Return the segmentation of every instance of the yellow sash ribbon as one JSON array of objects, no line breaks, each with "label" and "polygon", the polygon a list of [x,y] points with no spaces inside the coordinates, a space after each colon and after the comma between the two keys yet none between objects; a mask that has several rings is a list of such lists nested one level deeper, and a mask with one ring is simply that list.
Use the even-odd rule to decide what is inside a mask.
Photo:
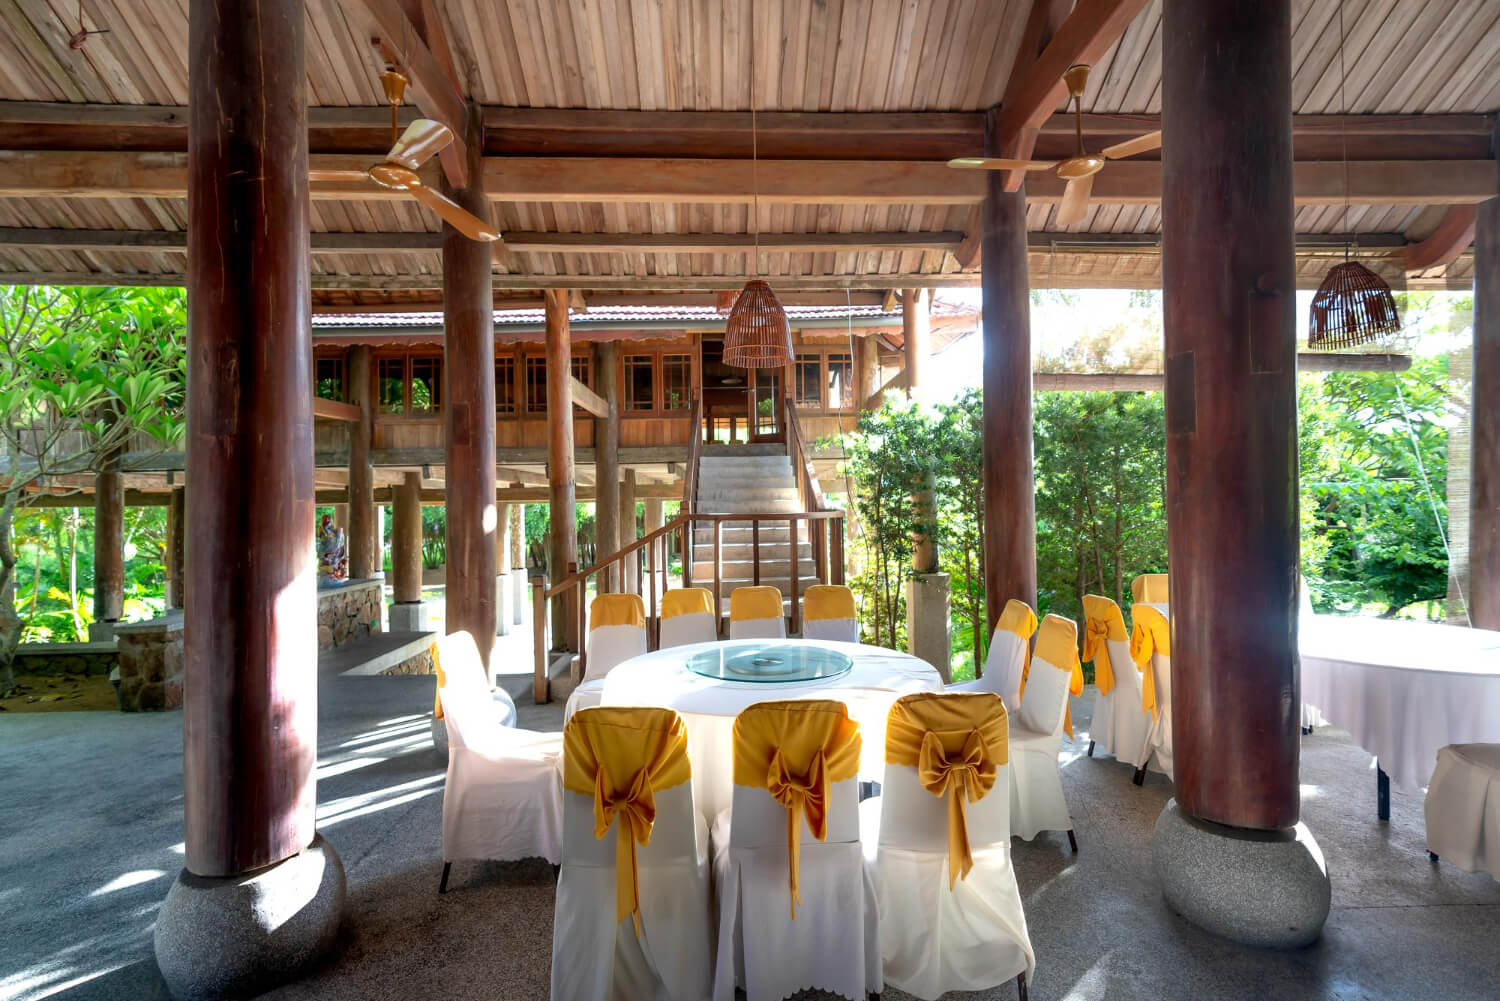
[{"label": "yellow sash ribbon", "polygon": [[731,594],[730,609],[731,622],[740,622],[781,617],[783,613],[782,595],[778,588],[768,585],[736,587]]},{"label": "yellow sash ribbon", "polygon": [[1009,631],[1023,640],[1029,640],[1037,628],[1037,620],[1035,614],[1027,604],[1016,599],[1009,599],[995,625],[996,631]]},{"label": "yellow sash ribbon", "polygon": [[1136,603],[1143,602],[1158,604],[1169,602],[1169,574],[1163,573],[1140,574],[1131,581],[1132,601]]},{"label": "yellow sash ribbon", "polygon": [[1152,665],[1153,654],[1158,653],[1165,657],[1170,657],[1170,625],[1165,616],[1157,609],[1138,602],[1132,609],[1133,624],[1130,643],[1131,658],[1143,672],[1142,697],[1143,709],[1150,712],[1155,720],[1157,713],[1154,672]]},{"label": "yellow sash ribbon", "polygon": [[441,692],[445,684],[446,678],[443,667],[439,643],[433,643],[430,649],[436,677],[436,685],[434,699],[434,718],[441,721],[444,717],[441,699]]},{"label": "yellow sash ribbon", "polygon": [[805,621],[819,621],[833,619],[857,619],[857,614],[854,596],[850,588],[840,585],[811,585],[803,593],[803,616]]},{"label": "yellow sash ribbon", "polygon": [[712,594],[707,588],[674,588],[665,592],[662,597],[660,615],[663,620],[686,614],[701,613],[712,614],[713,610]]},{"label": "yellow sash ribbon", "polygon": [[1117,604],[1109,598],[1096,595],[1087,595],[1082,599],[1085,613],[1085,636],[1082,660],[1094,662],[1096,684],[1101,695],[1109,695],[1115,684],[1114,668],[1110,656],[1108,642],[1124,642],[1128,639],[1122,615]]},{"label": "yellow sash ribbon", "polygon": [[679,786],[691,778],[685,726],[675,712],[666,709],[598,707],[577,711],[564,729],[564,789],[593,797],[594,836],[602,841],[612,826],[616,826],[616,921],[632,916],[637,936],[641,930],[636,845],[649,845],[656,816],[655,792]]},{"label": "yellow sash ribbon", "polygon": [[829,700],[758,703],[741,712],[734,725],[734,782],[738,785],[763,788],[787,810],[788,881],[792,919],[800,902],[800,831],[804,817],[816,840],[826,839],[829,795],[832,784],[852,778],[857,774],[861,744],[858,725],[849,718],[844,703]]},{"label": "yellow sash ribbon", "polygon": [[893,705],[887,720],[886,762],[916,767],[922,788],[946,801],[950,890],[973,869],[973,862],[967,829],[966,804],[981,800],[994,787],[999,767],[1008,763],[1008,727],[1006,711],[998,696],[988,693],[923,694],[904,696]]}]

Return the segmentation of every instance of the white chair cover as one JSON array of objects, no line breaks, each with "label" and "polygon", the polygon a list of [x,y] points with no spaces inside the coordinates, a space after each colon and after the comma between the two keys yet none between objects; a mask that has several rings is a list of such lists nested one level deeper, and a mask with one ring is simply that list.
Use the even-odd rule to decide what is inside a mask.
[{"label": "white chair cover", "polygon": [[[1299,614],[1301,625],[1305,626],[1316,614],[1312,603],[1310,591],[1305,580],[1299,577]],[[1308,730],[1327,724],[1327,720],[1316,706],[1303,701],[1301,711],[1301,728]]]},{"label": "white chair cover", "polygon": [[949,890],[946,802],[923,789],[914,766],[887,763],[881,794],[860,804],[860,820],[867,861],[873,870],[879,909],[884,980],[887,984],[928,1001],[950,991],[975,991],[991,988],[1024,973],[1030,978],[1036,963],[1010,855],[1008,769],[1001,767],[991,791],[981,800],[967,804],[966,821],[973,868]]},{"label": "white chair cover", "polygon": [[565,705],[564,716],[564,726],[576,712],[582,709],[598,707],[601,703],[604,683],[603,679],[580,683],[570,694]]},{"label": "white chair cover", "polygon": [[800,847],[800,902],[792,919],[787,879],[787,810],[764,789],[735,785],[731,810],[718,814],[712,832],[714,874],[719,906],[717,959],[714,980],[714,1001],[734,1001],[736,983],[744,987],[748,1001],[779,1001],[800,990],[816,988],[859,1001],[882,988],[879,920],[873,881],[864,861],[860,840],[857,779],[847,779],[830,785],[826,840],[817,842],[803,817]]},{"label": "white chair cover", "polygon": [[859,627],[856,616],[856,607],[852,590],[842,585],[819,585],[808,586],[802,597],[802,637],[808,639],[855,643],[859,642]]},{"label": "white chair cover", "polygon": [[859,642],[859,628],[856,619],[834,619],[804,620],[802,634],[807,639],[855,643]]},{"label": "white chair cover", "polygon": [[786,623],[782,608],[782,599],[778,589],[767,586],[755,587],[739,587],[731,594],[730,639],[784,639],[786,635]]},{"label": "white chair cover", "polygon": [[[1164,773],[1170,780],[1173,776],[1172,762],[1171,687],[1170,654],[1157,649],[1152,653],[1151,664],[1155,694],[1156,713],[1139,757],[1148,759],[1148,770]],[[1157,609],[1170,622],[1169,605],[1152,602],[1149,607]]]},{"label": "white chair cover", "polygon": [[785,619],[780,617],[770,619],[755,619],[739,621],[731,621],[729,638],[733,640],[752,639],[786,639]]},{"label": "white chair cover", "polygon": [[[1010,717],[1011,832],[1029,842],[1041,831],[1067,831],[1073,828],[1061,785],[1059,759],[1072,667],[1060,666],[1042,654],[1046,636],[1038,635],[1038,652],[1033,655],[1019,710]],[[1070,635],[1076,637],[1076,629],[1070,621],[1048,614],[1042,625],[1041,630],[1065,627]]]},{"label": "white chair cover", "polygon": [[661,619],[659,649],[666,649],[678,646],[717,641],[718,637],[716,632],[713,613],[694,612]]},{"label": "white chair cover", "polygon": [[1500,744],[1462,744],[1443,747],[1439,752],[1424,804],[1428,851],[1468,872],[1483,871],[1500,881]]},{"label": "white chair cover", "polygon": [[712,992],[712,963],[708,836],[692,800],[692,782],[654,793],[656,815],[649,844],[637,846],[637,889],[641,913],[641,931],[638,938],[631,918],[616,922],[616,845],[620,823],[613,824],[603,839],[594,838],[593,799],[567,789],[563,793],[563,843],[554,919],[551,1001],[702,1001]]},{"label": "white chair cover", "polygon": [[606,594],[595,598],[591,605],[584,682],[601,680],[618,664],[647,652],[647,636],[644,607],[638,595],[627,594]]},{"label": "white chair cover", "polygon": [[[555,864],[560,860],[562,826],[561,809],[561,733],[541,733],[501,726],[499,709],[480,671],[445,670],[445,685],[440,692],[450,751],[443,798],[442,849],[445,863],[461,859],[513,860],[540,856]],[[439,640],[439,653],[457,647],[460,655],[443,659],[450,664],[461,659],[464,645],[475,649],[468,633],[456,633]]]},{"label": "white chair cover", "polygon": [[[1135,768],[1140,768],[1150,758],[1146,745],[1153,723],[1152,715],[1142,707],[1142,673],[1131,658],[1128,634],[1124,640],[1104,639],[1115,687],[1108,694],[1100,693],[1096,697],[1090,732],[1095,752],[1111,755]],[[1105,602],[1118,615],[1118,606],[1110,599],[1087,595],[1084,608],[1094,601]],[[1099,673],[1096,660],[1096,679]]]},{"label": "white chair cover", "polygon": [[1021,685],[1030,651],[1030,638],[1036,628],[1035,615],[1025,603],[1012,599],[1007,604],[992,634],[986,656],[982,676],[972,681],[957,683],[947,686],[949,692],[989,692],[999,696],[1009,712],[1014,713],[1019,706]]}]

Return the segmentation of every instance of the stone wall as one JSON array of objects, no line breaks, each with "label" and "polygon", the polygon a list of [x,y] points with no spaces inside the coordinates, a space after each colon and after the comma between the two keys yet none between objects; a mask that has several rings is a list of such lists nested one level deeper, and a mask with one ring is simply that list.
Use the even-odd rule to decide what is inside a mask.
[{"label": "stone wall", "polygon": [[430,675],[435,674],[435,663],[433,657],[433,648],[429,647],[419,653],[415,654],[398,664],[379,673],[383,675]]},{"label": "stone wall", "polygon": [[119,700],[122,711],[158,711],[179,708],[182,704],[183,682],[183,617],[179,610],[159,618],[118,627],[115,634],[120,670]]},{"label": "stone wall", "polygon": [[119,662],[115,644],[112,640],[106,643],[47,643],[21,644],[17,649],[15,669],[17,673],[44,676],[89,676],[108,675]]},{"label": "stone wall", "polygon": [[319,589],[318,594],[318,646],[320,650],[338,647],[381,631],[381,617],[383,598],[383,581],[376,579],[352,580],[342,586]]}]

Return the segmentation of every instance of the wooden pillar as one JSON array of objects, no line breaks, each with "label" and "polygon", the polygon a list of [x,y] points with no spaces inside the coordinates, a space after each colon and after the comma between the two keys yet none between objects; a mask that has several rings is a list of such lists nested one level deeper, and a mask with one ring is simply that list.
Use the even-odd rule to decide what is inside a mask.
[{"label": "wooden pillar", "polygon": [[[1252,5],[1190,0],[1167,0],[1164,13],[1163,131],[1190,140],[1163,148],[1163,257],[1168,524],[1172,622],[1172,701],[1176,799],[1182,810],[1204,820],[1241,828],[1286,829],[1297,823],[1300,702],[1297,657],[1298,483],[1297,479],[1294,218],[1292,165],[1290,0],[1270,0]],[[1233,472],[1224,467],[1224,456],[1234,456]]]},{"label": "wooden pillar", "polygon": [[[550,554],[549,586],[567,575],[569,564],[577,563],[576,489],[571,382],[571,341],[567,290],[546,290],[545,295],[547,374],[546,396],[549,434]],[[554,601],[552,608],[552,634],[559,649],[578,650],[576,615],[569,615],[568,601]]]},{"label": "wooden pillar", "polygon": [[[983,206],[982,269],[983,403],[985,511],[984,515],[987,628],[992,628],[1008,599],[1019,599],[1036,608],[1035,516],[1033,470],[1032,377],[1025,191],[1006,192],[1004,172],[987,172],[988,192]],[[993,110],[987,117],[987,146],[993,154],[996,148]]]},{"label": "wooden pillar", "polygon": [[496,570],[497,576],[508,573],[511,568],[510,556],[511,552],[510,538],[511,532],[511,503],[500,503],[498,507],[497,531],[495,537],[495,548]]},{"label": "wooden pillar", "polygon": [[512,521],[510,537],[511,555],[511,566],[516,569],[525,569],[527,565],[525,534],[525,511],[526,505],[522,503],[516,503],[511,506],[511,515]]},{"label": "wooden pillar", "polygon": [[[1500,196],[1481,204],[1476,215],[1474,245],[1474,301],[1473,324],[1469,562],[1470,578],[1469,614],[1472,626],[1500,630]],[[1491,153],[1500,153],[1500,121],[1497,125]]]},{"label": "wooden pillar", "polygon": [[420,602],[422,595],[422,541],[421,480],[418,472],[406,472],[402,483],[394,487],[392,547],[393,601],[400,603]]},{"label": "wooden pillar", "polygon": [[858,409],[877,411],[883,403],[883,399],[877,399],[876,395],[881,385],[877,338],[873,336],[863,336],[855,338],[855,398]]},{"label": "wooden pillar", "polygon": [[380,568],[381,541],[376,534],[376,518],[374,496],[374,469],[371,459],[374,417],[371,348],[365,344],[351,349],[349,355],[349,403],[360,407],[360,420],[349,425],[350,445],[347,533],[350,577],[357,579],[371,578]]},{"label": "wooden pillar", "polygon": [[317,652],[311,339],[305,16],[303,0],[192,0],[188,21],[190,80],[187,267],[188,303],[187,503],[188,579],[201,584],[185,594],[183,762],[186,867],[197,876],[223,877],[271,865],[305,849],[314,837],[317,729]]},{"label": "wooden pillar", "polygon": [[124,489],[120,466],[120,451],[116,450],[102,457],[95,481],[94,510],[94,579],[93,614],[95,622],[116,622],[122,618],[124,582]]},{"label": "wooden pillar", "polygon": [[[622,476],[617,508],[619,523],[619,544],[622,549],[638,540],[636,512],[636,472],[632,469],[624,469]],[[626,561],[624,577],[619,589],[624,592],[633,593],[637,591],[636,567],[640,554],[635,554]]]},{"label": "wooden pillar", "polygon": [[[447,633],[466,631],[475,639],[487,671],[496,631],[495,536],[498,525],[495,460],[495,410],[492,251],[488,243],[467,239],[456,228],[443,224],[444,374],[445,483],[447,550],[445,606]],[[481,219],[490,219],[490,208],[483,189],[483,137],[477,108],[469,108],[467,186],[458,189],[445,181],[444,189],[450,198]]]},{"label": "wooden pillar", "polygon": [[185,563],[184,547],[185,543],[185,487],[174,486],[170,492],[167,515],[166,571],[167,581],[166,605],[168,609],[181,609],[184,603],[185,585],[184,571]]},{"label": "wooden pillar", "polygon": [[[903,344],[908,397],[916,398],[924,386],[923,378],[930,353],[930,302],[921,289],[907,289],[902,292]],[[929,532],[913,532],[913,569],[920,574],[937,572],[939,566],[937,546]],[[930,479],[928,488],[913,496],[913,510],[918,519],[930,522],[934,519],[935,485]]]},{"label": "wooden pillar", "polygon": [[664,526],[664,503],[661,497],[650,497],[644,500],[644,529],[646,536],[658,530]]},{"label": "wooden pillar", "polygon": [[[619,508],[619,469],[618,460],[620,408],[618,398],[617,361],[617,345],[613,342],[601,342],[596,346],[595,365],[596,383],[599,392],[609,405],[609,416],[595,419],[595,529],[596,549],[599,560],[616,551],[621,547],[621,526]],[[598,578],[601,591],[619,589],[615,570],[607,570]]]}]

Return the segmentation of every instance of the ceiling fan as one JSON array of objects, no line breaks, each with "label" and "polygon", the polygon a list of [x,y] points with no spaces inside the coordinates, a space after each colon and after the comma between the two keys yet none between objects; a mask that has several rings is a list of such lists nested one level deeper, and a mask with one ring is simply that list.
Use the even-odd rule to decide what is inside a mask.
[{"label": "ceiling fan", "polygon": [[392,110],[392,147],[385,160],[364,170],[312,170],[309,177],[315,181],[371,181],[387,189],[405,193],[430,209],[470,240],[485,242],[499,241],[502,235],[489,224],[422,182],[418,172],[421,166],[453,142],[454,136],[450,128],[437,120],[416,119],[397,137],[397,114],[407,81],[403,74],[391,68],[381,75],[381,81]]},{"label": "ceiling fan", "polygon": [[1082,221],[1087,211],[1094,177],[1105,165],[1108,160],[1117,160],[1161,147],[1163,135],[1159,130],[1107,147],[1097,154],[1087,153],[1083,146],[1081,101],[1086,85],[1090,67],[1084,64],[1074,64],[1063,74],[1075,111],[1075,132],[1077,139],[1077,154],[1061,161],[1040,161],[982,157],[953,159],[947,162],[951,167],[972,169],[1037,171],[1052,170],[1067,183],[1057,215],[1057,222],[1062,225],[1072,225]]}]

